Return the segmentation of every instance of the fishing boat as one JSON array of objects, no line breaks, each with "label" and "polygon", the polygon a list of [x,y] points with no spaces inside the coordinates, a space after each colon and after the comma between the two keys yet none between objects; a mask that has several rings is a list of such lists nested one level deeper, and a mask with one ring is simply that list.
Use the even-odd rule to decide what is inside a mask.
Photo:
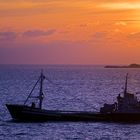
[{"label": "fishing boat", "polygon": [[[117,100],[114,104],[104,104],[104,106],[100,108],[100,112],[80,111],[73,111],[53,110],[48,110],[42,109],[42,103],[44,98],[43,91],[43,83],[46,78],[43,73],[42,71],[41,74],[39,78],[28,96],[23,105],[13,104],[6,104],[7,107],[13,119],[13,120],[20,121],[38,122],[45,121],[98,121],[117,122],[140,122],[140,103],[135,95],[136,94],[128,93],[127,90],[127,83],[128,75],[127,73],[125,84],[125,88],[122,97],[119,93]],[[36,97],[32,97],[32,93],[35,88],[38,83],[40,86],[39,95]],[[34,98],[38,99],[39,103],[36,105],[33,101],[30,106],[26,104],[30,98]]]}]

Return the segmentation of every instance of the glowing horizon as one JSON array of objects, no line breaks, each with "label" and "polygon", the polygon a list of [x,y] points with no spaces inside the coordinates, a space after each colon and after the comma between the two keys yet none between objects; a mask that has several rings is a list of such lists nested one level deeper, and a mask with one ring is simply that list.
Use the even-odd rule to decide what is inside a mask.
[{"label": "glowing horizon", "polygon": [[97,0],[93,1],[89,0],[74,0],[70,1],[62,0],[59,1],[55,0],[8,0],[0,0],[0,64],[119,64],[140,63],[140,54],[139,56],[140,48],[140,19],[139,15],[140,9],[140,2],[137,0],[132,1],[128,0],[114,0],[113,2],[110,0]]}]

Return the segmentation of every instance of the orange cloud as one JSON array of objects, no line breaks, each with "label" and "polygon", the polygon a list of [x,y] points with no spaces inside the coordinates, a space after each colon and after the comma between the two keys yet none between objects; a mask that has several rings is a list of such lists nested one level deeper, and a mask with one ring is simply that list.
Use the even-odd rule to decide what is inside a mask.
[{"label": "orange cloud", "polygon": [[[74,50],[79,53],[79,57],[82,61],[87,62],[93,62],[89,58],[93,58],[95,55],[96,59],[102,59],[97,56],[103,56],[104,62],[110,61],[109,55],[116,57],[111,61],[116,60],[118,55],[121,58],[125,57],[128,58],[132,49],[130,49],[133,44],[137,44],[133,46],[139,46],[140,42],[136,39],[131,38],[138,38],[140,30],[140,19],[139,15],[140,11],[140,2],[137,0],[113,0],[115,1],[109,0],[73,0],[69,1],[63,0],[10,0],[0,0],[0,47],[4,46],[8,46],[8,42],[12,46],[21,46],[21,48],[25,46],[29,46],[33,43],[42,44],[53,46],[57,49],[62,45],[69,46],[63,50],[61,47],[61,51],[66,51],[70,52],[70,49],[74,49],[73,45],[78,47]],[[135,49],[140,51],[140,49],[136,48],[132,51],[134,56]],[[67,59],[65,53],[58,56],[64,55],[62,57]],[[82,47],[82,51],[80,48],[77,44],[77,41]],[[1,40],[8,39],[7,43]],[[55,51],[51,51],[52,55]],[[82,55],[84,56],[84,60],[82,59]],[[122,53],[125,51],[126,54]],[[115,53],[116,50],[117,56]],[[80,63],[80,60],[77,61]],[[49,50],[45,49],[45,51]],[[14,40],[14,42],[11,41]]]},{"label": "orange cloud", "polygon": [[112,2],[101,4],[100,6],[104,8],[118,10],[139,10],[140,8],[140,2],[136,2],[132,1],[134,2]]}]

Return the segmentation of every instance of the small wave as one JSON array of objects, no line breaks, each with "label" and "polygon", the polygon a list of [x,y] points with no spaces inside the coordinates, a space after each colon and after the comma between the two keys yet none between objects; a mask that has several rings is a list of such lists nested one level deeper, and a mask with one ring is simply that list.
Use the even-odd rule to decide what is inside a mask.
[{"label": "small wave", "polygon": [[14,134],[17,136],[22,136],[28,134],[26,133],[21,132],[21,133]]}]

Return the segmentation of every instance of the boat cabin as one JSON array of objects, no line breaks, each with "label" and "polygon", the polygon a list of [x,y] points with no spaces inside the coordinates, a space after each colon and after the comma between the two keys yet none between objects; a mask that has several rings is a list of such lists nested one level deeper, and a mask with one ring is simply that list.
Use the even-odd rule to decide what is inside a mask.
[{"label": "boat cabin", "polygon": [[122,97],[120,94],[117,96],[117,102],[116,102],[113,104],[104,104],[104,106],[100,108],[100,112],[103,113],[114,113],[112,112],[127,113],[125,112],[130,113],[140,113],[140,103],[135,95],[136,94],[128,93],[127,90],[127,81],[128,73],[126,77],[125,87],[124,92]]}]

